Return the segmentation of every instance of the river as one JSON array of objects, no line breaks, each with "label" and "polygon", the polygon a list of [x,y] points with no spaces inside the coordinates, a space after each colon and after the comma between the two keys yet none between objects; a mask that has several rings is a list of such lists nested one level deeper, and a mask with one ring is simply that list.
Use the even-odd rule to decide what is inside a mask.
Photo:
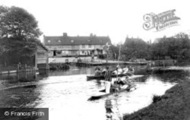
[{"label": "river", "polygon": [[112,117],[119,118],[125,114],[129,114],[141,109],[151,104],[154,95],[163,95],[166,90],[177,84],[177,79],[183,79],[183,77],[187,77],[186,74],[182,75],[184,73],[182,72],[155,74],[147,74],[137,78],[133,79],[136,89],[130,92],[123,92],[119,94],[115,94],[98,100],[92,101],[87,101],[92,95],[97,94],[99,90],[104,88],[104,81],[99,81],[95,80],[87,81],[86,76],[94,73],[94,67],[82,68],[73,67],[67,71],[63,71],[49,72],[49,74],[45,76],[38,75],[29,81],[19,81],[14,78],[10,79],[6,78],[1,78],[0,83],[0,107],[13,107],[20,108],[24,107],[35,108],[49,108],[49,120],[57,120],[61,119],[68,120],[106,120],[106,116],[105,101],[111,101],[113,108],[114,113]]}]

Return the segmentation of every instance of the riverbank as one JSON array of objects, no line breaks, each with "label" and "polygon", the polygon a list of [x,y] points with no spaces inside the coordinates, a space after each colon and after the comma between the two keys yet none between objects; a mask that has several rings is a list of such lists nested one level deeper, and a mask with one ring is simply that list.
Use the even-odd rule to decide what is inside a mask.
[{"label": "riverbank", "polygon": [[190,118],[190,78],[187,78],[185,81],[181,82],[175,86],[170,89],[166,91],[165,95],[164,95],[160,97],[154,97],[153,102],[151,105],[132,114],[124,116],[124,120],[189,120]]}]

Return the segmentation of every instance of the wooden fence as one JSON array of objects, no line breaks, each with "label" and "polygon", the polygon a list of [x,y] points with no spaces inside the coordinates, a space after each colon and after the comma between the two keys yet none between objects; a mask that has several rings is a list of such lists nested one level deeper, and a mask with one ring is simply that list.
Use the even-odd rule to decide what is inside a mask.
[{"label": "wooden fence", "polygon": [[33,67],[25,65],[17,65],[17,67],[13,66],[9,67],[4,67],[2,68],[1,66],[0,71],[0,75],[9,75],[21,73],[36,73],[36,69]]}]

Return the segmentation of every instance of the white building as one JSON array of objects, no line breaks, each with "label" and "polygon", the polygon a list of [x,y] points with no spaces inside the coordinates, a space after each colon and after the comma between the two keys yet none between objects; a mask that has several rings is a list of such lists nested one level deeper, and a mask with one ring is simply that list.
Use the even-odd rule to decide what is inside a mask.
[{"label": "white building", "polygon": [[107,44],[111,45],[111,41],[109,37],[103,36],[97,36],[93,35],[87,36],[67,36],[66,32],[65,34],[64,32],[63,36],[44,36],[44,42],[45,46],[49,49],[49,58],[64,58],[66,61],[66,58],[69,62],[74,61],[71,59],[76,58],[90,58],[95,57],[99,55],[105,55],[106,53],[105,49],[104,48],[106,44]]}]

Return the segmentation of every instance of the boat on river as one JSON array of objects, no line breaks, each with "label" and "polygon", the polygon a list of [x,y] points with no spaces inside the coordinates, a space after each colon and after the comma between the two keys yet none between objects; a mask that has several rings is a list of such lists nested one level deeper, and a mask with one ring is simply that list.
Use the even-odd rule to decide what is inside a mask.
[{"label": "boat on river", "polygon": [[[105,93],[105,89],[101,90],[95,95],[93,95],[88,99],[89,101],[96,100],[109,96],[115,94],[117,95],[118,93],[125,92],[125,91],[128,92],[132,91],[137,88],[135,87],[137,86],[135,86],[133,81],[130,80],[135,80],[133,79],[143,77],[143,75],[133,75],[129,77],[128,76],[127,80],[124,81],[125,84],[121,87],[119,88],[121,89],[114,91],[116,90],[111,90],[111,92],[109,93]],[[115,86],[115,85],[116,84],[112,85]],[[128,81],[132,81],[130,82]]]},{"label": "boat on river", "polygon": [[99,91],[98,94],[94,95],[93,95],[87,100],[91,101],[96,100],[107,97],[107,96],[114,95],[114,94],[117,95],[119,93],[124,92],[126,92],[124,91],[129,92],[137,88],[133,85],[127,85],[129,86],[119,89],[121,90],[115,91],[116,90],[109,92],[111,93],[105,93],[105,89]]},{"label": "boat on river", "polygon": [[[94,79],[99,80],[105,79],[104,75],[98,75],[100,76],[92,75],[91,76],[87,76],[87,81],[94,80]],[[132,76],[134,75],[127,73],[129,74],[118,74],[120,75],[112,74],[111,78],[112,76],[112,78],[121,77],[128,76]]]}]

